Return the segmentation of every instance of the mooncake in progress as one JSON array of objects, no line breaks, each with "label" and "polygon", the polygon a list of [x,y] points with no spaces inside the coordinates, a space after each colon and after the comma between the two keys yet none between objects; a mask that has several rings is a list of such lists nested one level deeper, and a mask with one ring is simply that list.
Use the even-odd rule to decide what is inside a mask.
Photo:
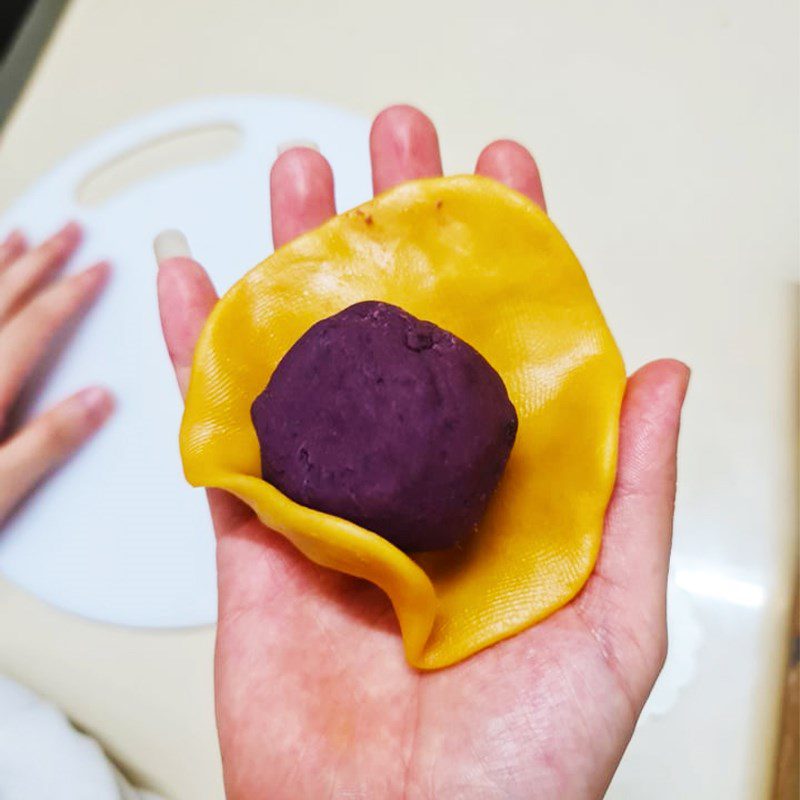
[{"label": "mooncake in progress", "polygon": [[[197,344],[180,439],[185,473],[191,484],[226,489],[252,507],[266,526],[291,540],[305,556],[324,566],[372,581],[388,595],[395,609],[408,663],[425,670],[445,667],[530,626],[570,602],[591,573],[600,546],[605,510],[614,484],[620,407],[625,384],[624,364],[579,262],[547,215],[529,199],[490,179],[475,175],[410,181],[332,219],[278,250],[234,285],[213,309]],[[280,480],[263,464],[258,432],[261,396],[289,351],[320,321],[377,307],[388,315],[412,315],[412,319],[454,336],[498,375],[517,416],[516,436],[500,479],[469,533],[452,546],[418,553],[411,507],[398,531],[377,531],[380,513],[355,522],[348,508],[319,509],[291,497],[297,486],[279,488]],[[441,479],[431,445],[419,463],[392,464],[392,481],[423,487]],[[446,423],[432,413],[429,419],[409,421],[409,439],[439,431]],[[337,466],[333,447],[324,457],[325,468],[337,475],[348,469],[346,452]],[[510,419],[511,409],[497,400],[489,428]],[[488,447],[484,468],[490,473],[503,458]],[[482,403],[473,397],[462,409],[474,421]],[[379,442],[387,459],[403,452],[395,443]],[[278,465],[290,448],[276,440]],[[416,413],[423,415],[427,400],[417,398]],[[400,529],[412,539],[391,543]],[[423,395],[437,382],[425,379]],[[449,444],[440,457],[455,453]]]}]

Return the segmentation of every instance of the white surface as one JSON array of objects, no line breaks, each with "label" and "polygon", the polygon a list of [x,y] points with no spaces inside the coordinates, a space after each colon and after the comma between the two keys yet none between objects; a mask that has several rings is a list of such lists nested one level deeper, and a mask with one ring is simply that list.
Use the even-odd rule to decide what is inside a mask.
[{"label": "white surface", "polygon": [[[6,132],[0,155],[0,203],[7,203],[83,141],[143,111],[211,92],[278,92],[318,98],[369,116],[393,100],[418,103],[438,125],[447,170],[470,170],[480,149],[493,137],[512,136],[530,146],[540,163],[551,214],[579,254],[631,369],[658,355],[684,357],[694,369],[682,435],[671,605],[672,650],[665,676],[608,792],[611,800],[762,800],[767,794],[773,763],[779,683],[783,673],[790,583],[795,562],[796,310],[798,271],[798,12],[795,0],[688,0],[656,3],[627,0],[519,0],[392,3],[228,0],[72,0],[56,37]],[[222,797],[213,746],[210,669],[189,686],[185,676],[211,655],[211,632],[193,632],[194,650],[177,631],[161,637],[94,627],[47,610],[0,583],[0,666],[29,676],[177,800],[217,800]],[[266,162],[257,175],[266,192]]]},{"label": "white surface", "polygon": [[59,710],[17,683],[0,676],[0,799],[5,800],[122,800],[159,800],[154,794],[134,790],[110,762],[96,741],[76,730]]},{"label": "white surface", "polygon": [[[65,216],[79,218],[90,232],[80,263],[107,256],[115,269],[110,288],[76,333],[36,400],[32,413],[85,385],[100,381],[114,390],[120,404],[108,427],[64,469],[51,478],[7,525],[0,540],[0,569],[7,578],[59,607],[98,620],[137,626],[186,626],[214,622],[216,610],[213,536],[203,493],[191,489],[184,481],[176,442],[181,406],[161,337],[155,295],[154,235],[168,225],[185,231],[195,255],[207,266],[218,289],[224,290],[271,251],[264,170],[282,142],[306,137],[317,140],[341,178],[337,183],[338,201],[345,208],[369,197],[368,157],[361,145],[368,132],[366,119],[311,101],[262,97],[210,98],[166,109],[125,125],[86,145],[30,188],[0,220],[0,233],[19,224],[36,238],[58,227]],[[151,175],[96,206],[82,207],[75,199],[76,189],[85,178],[122,155],[169,134],[217,124],[231,124],[241,131],[240,145],[227,155]]]}]

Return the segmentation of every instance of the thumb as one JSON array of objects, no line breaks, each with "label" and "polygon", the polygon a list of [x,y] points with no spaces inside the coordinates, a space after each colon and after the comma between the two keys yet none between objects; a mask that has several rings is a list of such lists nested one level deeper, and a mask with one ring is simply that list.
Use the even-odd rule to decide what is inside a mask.
[{"label": "thumb", "polygon": [[666,589],[671,543],[676,480],[676,460],[681,411],[690,375],[689,368],[677,360],[660,360],[644,366],[629,378],[621,411],[617,479],[607,511],[601,550],[592,576],[575,602],[578,611],[588,624],[608,655],[616,661],[636,658],[637,664],[623,664],[625,673],[642,677],[641,691],[644,698],[658,673],[666,653]]},{"label": "thumb", "polygon": [[690,375],[689,368],[678,360],[662,360],[647,364],[630,377],[621,409],[617,478],[607,512],[603,546],[598,564],[599,571],[614,582],[636,587],[665,584],[668,571],[676,481],[676,460],[681,411]]}]

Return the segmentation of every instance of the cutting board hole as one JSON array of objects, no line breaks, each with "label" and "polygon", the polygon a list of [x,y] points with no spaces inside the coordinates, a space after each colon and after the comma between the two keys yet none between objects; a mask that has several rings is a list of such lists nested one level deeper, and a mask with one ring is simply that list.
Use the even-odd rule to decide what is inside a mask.
[{"label": "cutting board hole", "polygon": [[241,130],[236,125],[219,123],[177,131],[158,137],[112,159],[93,171],[81,181],[76,190],[76,200],[86,207],[96,207],[136,185],[165,172],[178,168],[218,159],[230,154],[240,146],[243,138]]}]

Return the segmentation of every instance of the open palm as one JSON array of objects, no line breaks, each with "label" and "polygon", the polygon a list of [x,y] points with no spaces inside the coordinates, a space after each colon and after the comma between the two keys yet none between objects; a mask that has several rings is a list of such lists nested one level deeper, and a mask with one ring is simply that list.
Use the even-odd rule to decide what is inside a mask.
[{"label": "open palm", "polygon": [[[228,800],[267,798],[593,798],[602,796],[632,733],[643,704],[662,665],[666,650],[665,597],[675,484],[675,459],[680,410],[688,380],[688,368],[672,360],[647,365],[630,377],[622,412],[617,482],[608,511],[600,556],[592,576],[575,600],[543,622],[448,669],[423,674],[407,666],[389,600],[373,585],[315,566],[279,535],[263,527],[246,506],[218,491],[208,492],[218,542],[219,615],[216,656],[216,704]],[[298,146],[281,154],[271,172],[272,224],[276,247],[335,215],[332,172],[324,158],[312,149]],[[181,389],[186,390],[196,337],[217,298],[205,272],[189,256],[161,254],[159,296],[165,337]],[[415,108],[393,106],[375,119],[370,140],[375,193],[407,179],[442,174],[434,125]],[[533,157],[516,143],[501,140],[485,148],[475,169],[524,193],[544,208],[541,183]]]}]

